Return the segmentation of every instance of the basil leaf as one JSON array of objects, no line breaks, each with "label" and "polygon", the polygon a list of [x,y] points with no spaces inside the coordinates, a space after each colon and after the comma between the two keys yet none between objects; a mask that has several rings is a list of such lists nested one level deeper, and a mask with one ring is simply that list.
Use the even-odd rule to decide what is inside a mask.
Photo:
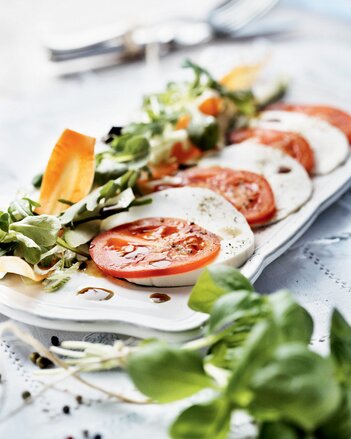
[{"label": "basil leaf", "polygon": [[252,292],[253,288],[250,282],[237,270],[231,267],[223,265],[217,266],[209,267],[202,272],[192,290],[188,303],[189,307],[196,311],[207,313],[210,312],[215,301],[221,296],[230,292],[241,290]]},{"label": "basil leaf", "polygon": [[129,374],[137,388],[143,393],[154,400],[163,403],[173,401],[187,397],[203,389],[213,385],[212,379],[207,376],[203,368],[202,359],[199,353],[190,351],[183,350],[173,346],[169,346],[162,342],[152,342],[143,346],[136,352],[131,355],[128,362],[128,370]]},{"label": "basil leaf", "polygon": [[263,315],[262,298],[257,294],[247,291],[237,291],[223,296],[218,299],[213,306],[207,326],[208,333],[213,333],[220,330],[225,326],[232,324],[239,319],[246,320],[252,322],[252,319],[256,319]]},{"label": "basil leaf", "polygon": [[338,368],[339,375],[342,380],[346,380],[350,382],[351,376],[351,328],[350,326],[338,310],[334,309],[332,316],[330,334],[330,348],[332,357],[335,361]]},{"label": "basil leaf", "polygon": [[234,402],[240,406],[245,407],[250,403],[253,397],[253,393],[249,387],[252,377],[260,367],[268,362],[275,348],[278,344],[278,338],[277,329],[273,321],[267,319],[260,322],[255,325],[241,350],[241,354],[238,360],[234,365],[232,375],[228,383],[227,389],[228,397]]},{"label": "basil leaf", "polygon": [[222,396],[207,403],[194,405],[182,412],[174,422],[170,429],[170,436],[174,439],[226,439],[230,430],[231,408],[229,402]]},{"label": "basil leaf", "polygon": [[279,419],[292,422],[304,429],[311,431],[317,427],[335,411],[341,401],[341,391],[334,375],[333,365],[329,358],[324,358],[309,350],[307,346],[301,343],[288,343],[277,348],[269,363],[257,370],[252,378],[250,387],[254,395],[250,408],[251,412],[259,419],[265,420],[274,419]]},{"label": "basil leaf", "polygon": [[295,301],[291,293],[286,290],[282,290],[273,294],[268,297],[268,301],[271,306],[275,321],[283,336],[286,341],[300,341],[305,343],[309,343],[313,332],[313,320],[307,311]]},{"label": "basil leaf", "polygon": [[188,132],[189,138],[192,143],[203,151],[207,151],[213,149],[217,144],[219,140],[219,127],[217,122],[214,120],[205,125],[198,123],[191,122],[187,130]]},{"label": "basil leaf", "polygon": [[343,395],[339,407],[335,410],[333,414],[322,426],[318,428],[317,433],[317,437],[320,439],[350,439],[351,435],[351,387],[347,387],[342,389]]},{"label": "basil leaf", "polygon": [[54,216],[48,215],[39,215],[37,216],[30,216],[25,218],[20,221],[11,224],[9,227],[10,230],[20,233],[33,240],[38,246],[43,247],[49,247],[55,244],[56,242],[57,235],[61,227],[60,221]]},{"label": "basil leaf", "polygon": [[297,439],[304,438],[306,435],[302,433],[292,426],[282,422],[276,422],[274,423],[263,423],[260,427],[259,435],[257,439]]}]

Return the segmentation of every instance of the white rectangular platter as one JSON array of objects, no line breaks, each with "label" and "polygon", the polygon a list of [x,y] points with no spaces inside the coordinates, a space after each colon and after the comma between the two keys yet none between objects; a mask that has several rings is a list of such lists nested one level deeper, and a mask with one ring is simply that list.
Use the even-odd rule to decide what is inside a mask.
[{"label": "white rectangular platter", "polygon": [[[206,319],[206,315],[192,311],[187,305],[190,287],[174,288],[140,287],[117,279],[88,275],[83,272],[78,274],[62,289],[55,293],[45,293],[41,286],[24,284],[20,278],[8,275],[0,283],[0,312],[12,318],[29,324],[58,330],[97,331],[115,332],[143,338],[156,336],[176,341],[195,337],[199,329]],[[242,273],[252,281],[256,279],[265,267],[289,248],[307,229],[321,212],[346,191],[351,184],[351,157],[346,163],[330,174],[313,179],[314,192],[311,198],[301,209],[280,222],[256,231],[256,251],[241,268]],[[88,286],[108,288],[114,292],[114,296],[108,301],[89,300],[75,293],[80,289]],[[150,300],[149,295],[156,292],[167,293],[172,298],[168,302],[155,303]]]}]

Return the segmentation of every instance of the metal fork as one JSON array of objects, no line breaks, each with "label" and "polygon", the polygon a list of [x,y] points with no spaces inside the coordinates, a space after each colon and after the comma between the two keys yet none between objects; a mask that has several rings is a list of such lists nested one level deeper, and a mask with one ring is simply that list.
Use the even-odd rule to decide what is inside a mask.
[{"label": "metal fork", "polygon": [[252,21],[261,17],[268,13],[280,0],[226,0],[209,12],[207,21],[216,33],[223,35],[230,35],[235,33],[244,27]]},{"label": "metal fork", "polygon": [[[266,14],[277,4],[279,0],[226,0],[211,10],[204,21],[196,20],[189,18],[176,18],[151,25],[140,26],[126,31],[117,29],[113,34],[107,37],[105,32],[104,38],[93,40],[88,33],[84,43],[84,35],[78,35],[78,43],[72,39],[71,46],[67,45],[67,39],[63,44],[45,45],[49,51],[51,60],[56,61],[61,61],[107,53],[118,52],[122,58],[128,59],[130,55],[134,56],[143,54],[146,46],[152,43],[161,44],[167,51],[176,48],[194,46],[205,43],[218,37],[230,38],[234,37],[238,31],[254,20]],[[279,32],[283,30],[275,28],[274,32]],[[184,34],[190,38],[184,38]]]}]

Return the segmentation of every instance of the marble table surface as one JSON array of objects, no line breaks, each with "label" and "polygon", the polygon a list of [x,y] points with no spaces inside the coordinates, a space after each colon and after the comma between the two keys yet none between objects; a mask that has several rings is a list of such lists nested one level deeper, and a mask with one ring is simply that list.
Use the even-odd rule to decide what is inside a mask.
[{"label": "marble table surface", "polygon": [[[133,112],[143,93],[159,88],[168,80],[182,75],[178,66],[185,53],[171,55],[158,63],[137,63],[129,66],[113,67],[63,76],[48,64],[32,34],[23,44],[31,55],[24,51],[23,61],[26,75],[19,71],[20,62],[12,60],[12,71],[0,72],[0,173],[1,197],[10,196],[16,188],[27,183],[35,172],[43,168],[51,146],[62,130],[67,127],[98,136],[103,135],[113,123],[123,123]],[[22,390],[28,390],[34,394],[42,390],[42,379],[34,375],[35,368],[28,359],[29,349],[12,336],[5,336],[0,342],[0,371],[2,378],[0,385],[0,437],[17,439],[38,438],[62,439],[70,437],[77,439],[84,438],[84,430],[88,430],[91,438],[99,434],[104,438],[167,438],[167,425],[189,401],[159,406],[139,406],[117,403],[69,379],[42,395],[32,404],[14,415],[13,411],[20,404]],[[324,351],[330,311],[336,305],[351,322],[351,273],[349,269],[351,258],[351,189],[333,205],[320,215],[311,228],[282,256],[265,269],[255,285],[259,292],[269,292],[285,287],[293,291],[296,297],[311,313],[315,321],[314,348]],[[349,100],[351,68],[351,33],[348,24],[317,16],[312,13],[287,8],[285,12],[298,19],[300,33],[292,37],[282,37],[269,41],[265,40],[216,45],[190,51],[186,55],[206,64],[220,58],[222,62],[213,63],[216,69],[247,58],[268,49],[272,54],[272,64],[279,64],[284,73],[300,80],[293,82],[293,98],[312,102],[323,94],[326,103],[332,103],[351,111]],[[71,339],[97,340],[111,342],[117,336],[112,334],[78,334],[48,330],[22,325],[24,329],[49,346],[51,335],[58,335],[60,340]],[[92,381],[110,389],[129,389],[131,384],[122,372],[107,372],[89,375]],[[247,437],[250,433],[250,425],[233,425],[231,437]],[[13,4],[23,8],[18,19],[29,10],[24,3],[17,0]],[[79,405],[75,399],[78,394],[83,396],[84,404]],[[63,405],[70,405],[70,414],[63,414]],[[13,43],[13,47],[20,47],[18,41]],[[5,321],[7,316],[0,316],[0,321]]]}]

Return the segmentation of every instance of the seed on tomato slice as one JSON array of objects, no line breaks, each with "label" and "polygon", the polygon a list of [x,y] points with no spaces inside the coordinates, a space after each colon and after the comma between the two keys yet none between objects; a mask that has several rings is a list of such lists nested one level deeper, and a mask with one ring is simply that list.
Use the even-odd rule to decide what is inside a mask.
[{"label": "seed on tomato slice", "polygon": [[92,242],[90,248],[90,254],[94,262],[105,274],[115,277],[132,279],[143,278],[151,276],[160,276],[184,273],[203,267],[213,261],[220,251],[220,240],[218,236],[194,223],[178,218],[166,218],[157,217],[141,219],[121,225],[98,235]]},{"label": "seed on tomato slice", "polygon": [[314,165],[314,154],[312,149],[303,136],[293,132],[287,132],[270,129],[258,128],[248,128],[231,132],[230,139],[232,143],[239,143],[251,138],[255,138],[262,144],[279,149],[280,149],[301,163],[309,174],[312,172]]},{"label": "seed on tomato slice", "polygon": [[155,191],[163,190],[172,187],[190,186],[195,187],[204,187],[212,190],[223,196],[243,214],[250,225],[260,225],[272,218],[276,211],[274,196],[271,187],[265,178],[258,174],[246,171],[233,170],[229,168],[219,167],[216,166],[207,168],[195,167],[178,173],[174,184],[170,182],[161,183],[154,186]]},{"label": "seed on tomato slice", "polygon": [[332,125],[341,130],[347,137],[349,142],[351,143],[351,115],[344,111],[333,107],[321,105],[303,105],[283,103],[281,102],[272,105],[267,109],[272,110],[278,110],[299,112],[302,113],[320,118],[328,122]]}]

